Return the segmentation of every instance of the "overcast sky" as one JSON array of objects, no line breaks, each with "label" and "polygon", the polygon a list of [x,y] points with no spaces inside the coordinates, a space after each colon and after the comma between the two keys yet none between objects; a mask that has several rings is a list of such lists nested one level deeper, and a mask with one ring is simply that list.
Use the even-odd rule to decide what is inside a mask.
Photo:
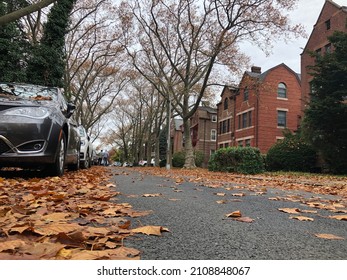
[{"label": "overcast sky", "polygon": [[[251,58],[251,65],[260,66],[263,72],[281,63],[284,63],[296,72],[300,74],[300,55],[307,42],[308,38],[300,38],[298,39],[294,39],[286,45],[284,42],[278,42],[272,50],[272,54],[267,57],[261,50],[250,47],[249,51],[244,50]],[[301,23],[305,28],[308,37],[311,34],[313,27],[317,20],[325,1],[326,0],[299,0],[296,9],[290,13],[290,18],[293,24]],[[347,6],[347,0],[332,0],[340,6]]]}]

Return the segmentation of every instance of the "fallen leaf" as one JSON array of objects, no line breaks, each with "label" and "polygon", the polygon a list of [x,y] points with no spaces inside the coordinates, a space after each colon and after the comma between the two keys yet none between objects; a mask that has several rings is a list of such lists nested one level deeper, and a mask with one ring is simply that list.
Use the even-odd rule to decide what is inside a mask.
[{"label": "fallen leaf", "polygon": [[249,217],[239,217],[237,218],[232,218],[235,220],[240,222],[251,223],[255,220]]},{"label": "fallen leaf", "polygon": [[142,197],[158,197],[163,195],[160,193],[154,193],[152,194],[143,194]]},{"label": "fallen leaf", "polygon": [[145,226],[137,228],[130,230],[134,233],[140,233],[148,235],[152,235],[161,236],[161,232],[166,231],[170,231],[166,228],[164,228],[160,226]]},{"label": "fallen leaf", "polygon": [[282,212],[293,214],[296,214],[302,212],[297,208],[279,208],[278,210]]},{"label": "fallen leaf", "polygon": [[342,220],[347,221],[347,215],[335,215],[333,216],[329,216],[329,218],[340,220]]},{"label": "fallen leaf", "polygon": [[241,210],[237,210],[237,211],[232,212],[228,214],[226,214],[227,217],[236,218],[243,216],[242,215],[240,211]]},{"label": "fallen leaf", "polygon": [[309,217],[301,216],[291,216],[290,219],[296,219],[302,221],[314,221],[314,219]]},{"label": "fallen leaf", "polygon": [[232,196],[238,197],[242,197],[245,196],[245,193],[233,193]]},{"label": "fallen leaf", "polygon": [[325,239],[336,240],[343,240],[346,238],[341,237],[331,234],[314,234],[316,237]]},{"label": "fallen leaf", "polygon": [[229,201],[225,200],[224,200],[215,201],[219,204],[225,204]]},{"label": "fallen leaf", "polygon": [[215,195],[220,196],[226,196],[226,193],[214,193]]}]

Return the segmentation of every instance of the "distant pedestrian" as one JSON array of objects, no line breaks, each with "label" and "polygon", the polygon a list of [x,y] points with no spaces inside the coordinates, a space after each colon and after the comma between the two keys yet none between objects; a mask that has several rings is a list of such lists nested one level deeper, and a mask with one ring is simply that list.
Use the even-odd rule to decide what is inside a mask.
[{"label": "distant pedestrian", "polygon": [[109,154],[106,150],[105,150],[103,154],[102,155],[102,161],[104,166],[108,166],[109,160],[108,162]]}]

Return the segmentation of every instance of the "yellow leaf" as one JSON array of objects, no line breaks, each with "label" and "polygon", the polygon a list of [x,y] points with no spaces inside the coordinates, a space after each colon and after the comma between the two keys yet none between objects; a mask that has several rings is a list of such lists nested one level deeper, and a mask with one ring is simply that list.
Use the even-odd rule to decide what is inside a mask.
[{"label": "yellow leaf", "polygon": [[345,238],[341,237],[331,234],[315,234],[316,237],[325,239],[336,240],[345,240],[343,239]]}]

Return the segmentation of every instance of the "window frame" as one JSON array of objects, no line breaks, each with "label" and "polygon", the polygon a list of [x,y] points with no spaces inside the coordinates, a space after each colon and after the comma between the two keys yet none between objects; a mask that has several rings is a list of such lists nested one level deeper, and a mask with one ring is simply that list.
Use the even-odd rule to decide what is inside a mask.
[{"label": "window frame", "polygon": [[278,109],[277,112],[277,127],[280,128],[286,128],[287,126],[287,115],[288,111],[284,110],[282,110]]},{"label": "window frame", "polygon": [[281,82],[278,84],[277,91],[277,98],[283,99],[287,99],[288,97],[287,93],[288,91],[287,85],[283,82]]}]

